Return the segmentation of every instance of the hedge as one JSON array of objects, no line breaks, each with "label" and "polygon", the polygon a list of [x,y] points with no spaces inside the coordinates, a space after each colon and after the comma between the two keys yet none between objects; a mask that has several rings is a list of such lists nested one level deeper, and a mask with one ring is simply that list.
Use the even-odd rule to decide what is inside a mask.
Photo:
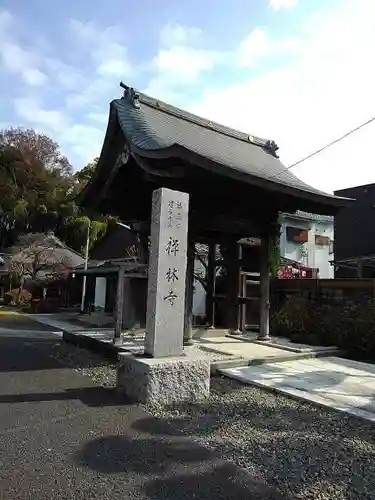
[{"label": "hedge", "polygon": [[349,302],[326,303],[322,301],[296,297],[290,297],[283,303],[279,309],[271,314],[271,335],[287,337],[296,342],[325,345],[334,345],[347,351],[349,355],[363,359],[375,359],[375,299],[358,302]]}]

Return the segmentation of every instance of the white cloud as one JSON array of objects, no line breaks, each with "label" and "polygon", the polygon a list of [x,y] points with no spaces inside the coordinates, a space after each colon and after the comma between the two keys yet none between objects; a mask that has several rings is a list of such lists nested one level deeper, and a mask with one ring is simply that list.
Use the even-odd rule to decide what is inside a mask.
[{"label": "white cloud", "polygon": [[[33,44],[34,36],[30,26],[25,25],[30,44],[20,43],[22,19],[16,19],[9,12],[0,10],[0,71],[13,77],[14,86],[7,89],[7,101],[12,100],[16,119],[10,118],[9,125],[16,120],[21,125],[31,126],[37,130],[47,134],[57,141],[76,167],[80,167],[99,153],[104,136],[109,103],[112,98],[120,94],[118,87],[119,80],[133,74],[122,32],[118,27],[111,27],[101,30],[91,23],[71,21],[69,34],[75,52],[72,56],[85,61],[85,66],[72,65],[53,55],[54,46],[36,48]],[[29,88],[19,87],[20,82],[26,83]],[[84,114],[79,108],[85,106]],[[47,101],[53,95],[54,101]],[[69,54],[68,46],[64,53]]]},{"label": "white cloud", "polygon": [[[371,63],[375,41],[375,5],[372,0],[358,0],[355,4],[349,0],[342,1],[339,7],[321,13],[306,21],[306,29],[302,31],[299,42],[295,40],[299,49],[286,64],[223,88],[207,87],[201,98],[190,107],[193,112],[253,134],[274,139],[280,147],[280,155],[286,164],[290,164],[332,140],[375,114],[375,68]],[[294,172],[312,185],[330,191],[352,185],[375,181],[375,171],[370,158],[375,125],[368,128],[297,167]]]},{"label": "white cloud", "polygon": [[84,44],[81,49],[88,51],[95,65],[97,73],[101,76],[105,76],[123,78],[129,77],[132,73],[132,67],[129,61],[127,49],[123,35],[123,31],[117,26],[113,26],[102,30],[91,22],[86,23],[76,20],[71,20],[70,27],[73,33],[80,42]]},{"label": "white cloud", "polygon": [[47,81],[47,77],[43,72],[38,69],[34,68],[28,68],[30,69],[25,68],[23,74],[23,79],[24,77],[26,83],[31,86],[39,86],[44,85]]},{"label": "white cloud", "polygon": [[160,42],[161,46],[166,47],[171,47],[184,45],[185,46],[189,44],[194,44],[202,40],[203,31],[199,28],[191,27],[185,27],[179,24],[175,23],[169,23],[162,28],[160,35]]},{"label": "white cloud", "polygon": [[[81,164],[77,167],[81,168],[94,157],[98,155],[103,140],[104,132],[103,122],[97,126],[87,124],[77,123],[62,109],[51,109],[44,107],[40,101],[32,97],[22,97],[14,100],[14,105],[17,115],[24,120],[27,124],[31,124],[35,129],[48,134],[55,139],[64,150],[68,150],[75,158],[80,158]],[[92,119],[96,118],[99,122],[99,116],[88,116]]]},{"label": "white cloud", "polygon": [[13,75],[17,75],[21,77],[26,84],[30,86],[39,86],[44,85],[47,81],[47,76],[41,69],[42,63],[37,53],[32,50],[22,47],[14,38],[13,34],[16,30],[16,24],[14,19],[8,11],[0,11],[0,58],[2,70]]},{"label": "white cloud", "polygon": [[79,106],[96,105],[98,101],[108,102],[111,91],[115,92],[120,80],[127,80],[135,75],[135,71],[130,62],[127,49],[123,35],[123,31],[118,27],[114,26],[103,29],[101,29],[94,24],[89,22],[85,23],[77,20],[71,20],[69,26],[71,32],[74,38],[75,42],[79,44],[82,54],[88,54],[92,64],[92,70],[84,85],[81,83],[79,88],[73,89],[72,93],[66,96],[65,102],[70,109]]},{"label": "white cloud", "polygon": [[246,67],[252,66],[259,58],[263,57],[271,52],[272,44],[270,39],[265,29],[261,28],[255,28],[240,44],[237,53],[238,62],[239,66]]},{"label": "white cloud", "polygon": [[152,76],[145,90],[145,92],[165,100],[173,99],[176,95],[177,89],[183,87],[196,83],[203,74],[211,70],[217,65],[225,61],[227,54],[219,51],[207,49],[202,47],[202,32],[199,28],[189,27],[185,27],[178,24],[168,24],[161,30],[160,37],[160,46],[159,50],[152,61],[150,69]]},{"label": "white cloud", "polygon": [[108,119],[108,113],[96,112],[91,112],[87,114],[87,118],[92,121],[103,125],[103,126],[107,125]]},{"label": "white cloud", "polygon": [[53,79],[55,84],[59,87],[65,90],[70,91],[79,90],[85,87],[87,83],[85,76],[81,73],[79,69],[67,64],[62,61],[58,59],[46,58],[45,60],[45,64],[50,74],[50,78]]},{"label": "white cloud", "polygon": [[273,10],[277,11],[281,9],[291,9],[295,8],[298,4],[298,0],[269,0],[269,5]]},{"label": "white cloud", "polygon": [[3,33],[4,31],[8,31],[9,29],[12,25],[14,20],[12,15],[8,11],[4,10],[0,10],[0,33]]},{"label": "white cloud", "polygon": [[14,99],[14,104],[15,110],[18,116],[29,123],[37,125],[55,133],[59,133],[70,125],[68,118],[63,111],[44,108],[38,100],[32,97],[23,97]]},{"label": "white cloud", "polygon": [[250,34],[242,40],[235,52],[235,59],[239,67],[248,68],[252,68],[256,66],[259,61],[263,61],[267,58],[275,58],[286,54],[293,55],[301,53],[302,47],[301,40],[293,38],[272,38],[269,33],[265,28],[257,27],[252,30]]},{"label": "white cloud", "polygon": [[60,142],[67,147],[73,152],[75,156],[82,159],[82,167],[88,162],[90,161],[99,154],[103,142],[105,130],[101,127],[97,127],[90,125],[77,123],[73,123],[69,128],[65,128],[63,132],[60,136]]},{"label": "white cloud", "polygon": [[154,59],[154,65],[157,71],[168,74],[168,79],[172,78],[174,80],[180,82],[185,82],[188,84],[196,80],[199,75],[204,71],[212,69],[216,63],[220,60],[220,54],[214,51],[197,50],[180,46],[176,46],[167,50],[161,50]]}]

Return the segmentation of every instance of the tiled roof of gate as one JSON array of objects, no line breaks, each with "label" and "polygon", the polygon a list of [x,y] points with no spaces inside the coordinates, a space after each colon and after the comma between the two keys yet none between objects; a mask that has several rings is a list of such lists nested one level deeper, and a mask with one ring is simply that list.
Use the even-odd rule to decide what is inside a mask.
[{"label": "tiled roof of gate", "polygon": [[338,197],[318,190],[303,182],[284,166],[276,154],[277,147],[273,141],[260,139],[197,116],[124,86],[125,90],[123,98],[112,101],[111,106],[115,111],[121,127],[130,145],[145,153],[153,153],[177,146],[196,154],[215,163],[246,175],[272,182],[277,185],[292,188],[302,192],[323,196],[326,201],[332,200],[340,201]]}]

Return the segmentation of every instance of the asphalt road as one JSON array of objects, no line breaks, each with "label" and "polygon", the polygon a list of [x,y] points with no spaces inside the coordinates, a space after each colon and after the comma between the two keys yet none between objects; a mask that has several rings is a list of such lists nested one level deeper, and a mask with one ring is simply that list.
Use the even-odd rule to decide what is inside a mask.
[{"label": "asphalt road", "polygon": [[[0,314],[0,500],[115,499],[194,499],[249,499],[286,500],[278,492],[231,463],[223,461],[214,450],[209,450],[182,436],[173,434],[167,427],[164,434],[158,425],[155,433],[150,417],[142,408],[129,404],[113,391],[95,386],[93,381],[64,364],[64,357],[55,358],[54,351],[61,340],[46,327],[31,319]],[[76,349],[72,345],[63,348]]]}]

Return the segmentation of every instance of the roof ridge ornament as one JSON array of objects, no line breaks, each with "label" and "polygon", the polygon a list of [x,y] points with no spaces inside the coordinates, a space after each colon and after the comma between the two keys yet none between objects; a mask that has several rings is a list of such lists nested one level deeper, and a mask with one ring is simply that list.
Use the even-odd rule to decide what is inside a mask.
[{"label": "roof ridge ornament", "polygon": [[279,148],[275,142],[276,141],[271,140],[267,140],[264,146],[265,148],[271,152],[274,156],[278,158],[277,152]]},{"label": "roof ridge ornament", "polygon": [[126,99],[132,103],[135,108],[140,108],[140,104],[139,99],[140,95],[138,91],[137,91],[133,88],[126,85],[122,82],[120,82],[120,86],[124,89],[123,97],[121,98]]}]

